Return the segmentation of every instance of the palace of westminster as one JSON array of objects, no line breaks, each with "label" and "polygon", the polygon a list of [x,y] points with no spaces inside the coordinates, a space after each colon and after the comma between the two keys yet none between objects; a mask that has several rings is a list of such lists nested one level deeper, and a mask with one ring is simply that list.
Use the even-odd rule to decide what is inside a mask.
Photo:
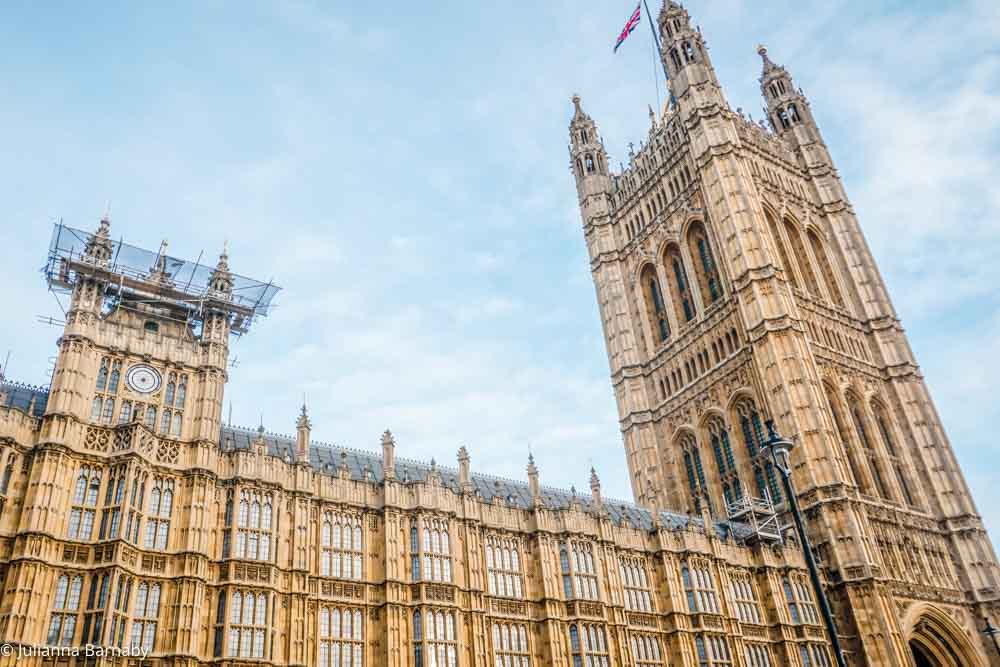
[{"label": "palace of westminster", "polygon": [[371,452],[313,442],[305,406],[290,437],[222,423],[229,341],[266,313],[277,288],[231,273],[225,251],[213,268],[113,241],[107,218],[90,232],[56,225],[46,267],[49,288],[69,299],[50,386],[0,385],[0,665],[110,665],[136,667],[273,664],[330,667],[829,667],[836,663],[776,470],[761,450],[766,419],[793,440],[792,475],[848,664],[856,666],[997,667],[1000,658],[980,629],[1000,612],[1000,572],[994,552],[862,231],[802,92],[762,48],[761,88],[770,122],[755,124],[728,106],[702,36],[681,6],[666,0],[657,20],[673,99],[659,115],[651,112],[648,138],[619,173],[612,172],[595,124],[575,97],[569,148],[635,504],[604,499],[595,473],[585,494],[545,487],[530,457],[524,483],[474,473],[464,446],[453,468],[399,458],[389,430]]}]

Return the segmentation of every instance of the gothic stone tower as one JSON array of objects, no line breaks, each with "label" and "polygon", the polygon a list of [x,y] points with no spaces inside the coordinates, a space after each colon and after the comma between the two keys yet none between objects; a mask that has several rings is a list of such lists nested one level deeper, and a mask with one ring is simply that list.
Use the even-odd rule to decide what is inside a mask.
[{"label": "gothic stone tower", "polygon": [[570,131],[570,156],[603,326],[633,492],[638,503],[651,508],[710,512],[722,519],[750,497],[772,500],[780,512],[785,507],[774,471],[759,455],[764,419],[774,419],[781,433],[794,439],[794,477],[850,662],[856,665],[1000,665],[978,631],[983,615],[1000,613],[1000,570],[993,550],[858,221],[803,93],[760,47],[764,70],[760,80],[770,127],[753,123],[728,106],[703,38],[684,8],[668,0],[657,19],[674,103],[659,118],[651,112],[648,138],[621,173],[612,173],[595,124],[575,96]]}]

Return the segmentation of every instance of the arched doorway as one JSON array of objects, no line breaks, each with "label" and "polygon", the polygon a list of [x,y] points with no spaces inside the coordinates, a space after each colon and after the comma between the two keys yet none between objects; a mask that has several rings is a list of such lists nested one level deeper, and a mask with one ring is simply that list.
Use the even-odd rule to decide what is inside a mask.
[{"label": "arched doorway", "polygon": [[986,663],[981,653],[959,625],[939,609],[930,605],[923,605],[908,615],[913,620],[909,625],[908,642],[915,667],[984,667]]}]

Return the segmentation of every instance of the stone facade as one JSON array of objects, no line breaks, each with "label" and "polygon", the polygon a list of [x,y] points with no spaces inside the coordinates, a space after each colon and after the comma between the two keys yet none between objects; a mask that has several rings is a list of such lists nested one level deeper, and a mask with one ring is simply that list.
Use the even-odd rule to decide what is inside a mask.
[{"label": "stone facade", "polygon": [[649,135],[619,174],[611,171],[596,125],[575,97],[570,130],[570,155],[601,316],[634,496],[640,505],[655,510],[706,511],[725,519],[732,503],[751,494],[786,508],[772,468],[759,454],[760,423],[768,417],[796,443],[792,456],[797,493],[828,582],[841,638],[852,665],[997,665],[1000,659],[979,631],[984,616],[997,614],[1000,579],[996,556],[845,191],[802,91],[761,46],[763,66],[760,82],[769,118],[758,124],[728,106],[702,35],[683,8],[668,0],[658,16],[663,62],[670,78],[671,102],[661,115],[650,112]]},{"label": "stone facade", "polygon": [[0,382],[0,641],[2,665],[193,665],[197,664],[452,667],[735,665],[831,665],[831,656],[797,544],[778,535],[764,539],[746,522],[713,520],[706,505],[696,517],[603,498],[596,472],[585,495],[544,487],[530,458],[525,483],[474,474],[463,446],[452,469],[397,458],[394,437],[386,430],[378,453],[314,443],[305,405],[290,437],[224,425],[221,418],[231,336],[258,315],[236,291],[254,283],[231,273],[225,253],[213,270],[114,243],[105,219],[94,234],[57,226],[48,271],[50,283],[69,292],[69,308],[49,389]]}]

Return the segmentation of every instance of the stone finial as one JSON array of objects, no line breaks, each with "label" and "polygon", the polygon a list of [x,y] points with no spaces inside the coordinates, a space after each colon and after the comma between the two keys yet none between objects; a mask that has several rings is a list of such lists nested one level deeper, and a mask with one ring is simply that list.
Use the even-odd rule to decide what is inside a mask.
[{"label": "stone finial", "polygon": [[97,230],[90,238],[85,247],[83,255],[85,259],[102,265],[107,263],[111,259],[113,248],[113,244],[110,238],[110,218],[107,212],[101,219]]},{"label": "stone finial", "polygon": [[345,450],[341,450],[340,455],[340,463],[338,467],[338,474],[341,479],[349,479],[350,475],[350,469],[347,462],[347,453]]},{"label": "stone finial", "polygon": [[595,504],[599,508],[602,504],[602,500],[600,479],[599,478],[594,467],[592,465],[590,472],[590,488],[592,493],[592,497]]},{"label": "stone finial", "polygon": [[699,507],[705,534],[710,537],[715,535],[714,526],[714,520],[711,513],[710,504],[708,500],[708,494],[706,489],[701,489],[699,496]]},{"label": "stone finial", "polygon": [[395,458],[394,456],[395,444],[393,436],[390,430],[386,429],[382,436],[382,458],[383,474],[386,479],[393,479],[395,476]]},{"label": "stone finial", "polygon": [[306,404],[303,402],[299,416],[296,423],[296,456],[298,461],[303,462],[308,462],[309,452],[309,445],[311,438],[311,422],[308,416]]},{"label": "stone finial", "polygon": [[571,99],[574,106],[574,113],[570,124],[581,122],[591,122],[592,120],[588,114],[582,109],[581,100],[580,96],[575,94]]},{"label": "stone finial", "polygon": [[458,451],[457,458],[459,466],[459,483],[464,492],[471,488],[470,457],[465,446],[461,446]]}]

